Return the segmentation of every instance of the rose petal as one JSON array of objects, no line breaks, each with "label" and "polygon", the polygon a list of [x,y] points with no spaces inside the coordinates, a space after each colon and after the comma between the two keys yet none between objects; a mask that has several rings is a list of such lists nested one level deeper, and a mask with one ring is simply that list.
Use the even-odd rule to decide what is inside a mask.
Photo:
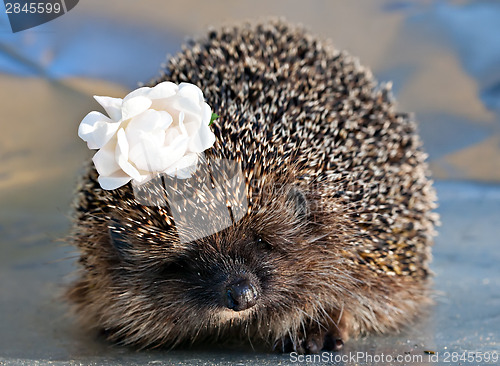
[{"label": "rose petal", "polygon": [[141,178],[138,180],[134,180],[133,182],[138,185],[140,185],[149,181],[154,178],[158,176],[158,174],[156,173],[149,173],[147,174],[141,174]]},{"label": "rose petal", "polygon": [[157,99],[168,98],[176,94],[178,90],[178,86],[175,83],[166,81],[161,83],[160,83],[155,86],[149,90],[148,94],[147,92],[147,97],[153,100]]},{"label": "rose petal", "polygon": [[128,161],[129,155],[129,146],[124,129],[122,128],[117,131],[117,143],[115,151],[115,155],[116,161],[120,167],[126,174],[130,175],[133,179],[140,180],[141,176],[138,170]]},{"label": "rose petal", "polygon": [[202,124],[200,128],[195,135],[191,138],[188,150],[191,152],[200,153],[209,148],[213,146],[215,142],[215,136],[208,125]]},{"label": "rose petal", "polygon": [[116,141],[110,141],[94,155],[92,159],[98,173],[103,176],[108,176],[113,174],[117,172],[122,170],[116,161],[115,156]]},{"label": "rose petal", "polygon": [[186,122],[186,120],[185,119],[183,125],[185,129],[188,136],[190,136],[190,138],[198,133],[198,129],[199,130],[201,125],[200,120],[196,121],[192,121]]},{"label": "rose petal", "polygon": [[131,146],[129,153],[129,161],[131,162],[140,170],[149,172],[153,171],[153,164],[154,154],[148,153],[147,145],[146,141],[142,140],[142,141],[138,143]]},{"label": "rose petal", "polygon": [[151,89],[150,87],[142,87],[132,91],[123,98],[123,101],[128,100],[134,98],[138,96],[147,96]]},{"label": "rose petal", "polygon": [[115,174],[110,176],[100,176],[98,177],[98,181],[101,187],[102,188],[106,190],[111,190],[116,189],[128,183],[131,179],[132,178],[123,172],[119,172]]},{"label": "rose petal", "polygon": [[179,97],[177,101],[176,102],[176,106],[179,110],[183,110],[184,112],[192,114],[196,116],[199,116],[201,112],[201,104],[196,99],[185,97]]},{"label": "rose petal", "polygon": [[176,177],[180,179],[186,179],[191,177],[194,172],[196,172],[197,168],[198,158],[198,154],[191,153],[186,155],[179,160],[163,172],[173,177]]},{"label": "rose petal", "polygon": [[80,124],[78,132],[78,136],[82,139],[87,142],[89,149],[98,149],[105,145],[112,137],[120,126],[120,122],[114,122],[100,112],[92,111],[86,115]]},{"label": "rose petal", "polygon": [[126,120],[136,116],[141,113],[147,110],[151,106],[152,102],[150,99],[143,96],[139,96],[128,99],[124,99],[122,106],[122,120]]},{"label": "rose petal", "polygon": [[161,170],[162,164],[160,154],[161,149],[162,145],[158,144],[157,138],[158,137],[150,134],[144,134],[141,140],[136,144],[130,147],[129,157],[129,161],[134,164],[137,169],[148,172],[156,172]]},{"label": "rose petal", "polygon": [[179,130],[182,135],[188,135],[187,131],[184,125],[184,121],[185,115],[183,111],[180,111],[179,113],[178,122],[178,126]]},{"label": "rose petal", "polygon": [[178,95],[184,98],[190,99],[192,101],[197,104],[201,104],[204,100],[203,93],[200,88],[193,84],[187,83],[180,83],[179,86],[178,91]]},{"label": "rose petal", "polygon": [[209,125],[211,120],[212,115],[212,111],[210,107],[207,103],[203,103],[202,108],[202,124],[204,124]]},{"label": "rose petal", "polygon": [[115,98],[103,96],[94,96],[94,98],[105,110],[111,119],[115,121],[120,121],[122,113],[121,108],[123,100],[120,98]]},{"label": "rose petal", "polygon": [[130,128],[130,130],[138,131],[151,132],[155,130],[165,130],[172,124],[173,120],[172,116],[168,112],[164,111],[148,110],[133,118],[127,127],[127,132]]},{"label": "rose petal", "polygon": [[207,103],[201,103],[201,114],[200,111],[195,112],[186,110],[184,112],[184,119],[183,123],[189,136],[193,136],[196,135],[202,124],[209,125],[211,120],[212,112],[210,108]]},{"label": "rose petal", "polygon": [[159,157],[161,160],[161,164],[158,168],[158,171],[163,171],[174,164],[183,157],[187,150],[189,142],[189,138],[184,135],[180,135],[173,140],[170,144],[162,148],[159,152]]},{"label": "rose petal", "polygon": [[[173,121],[172,117],[166,111],[159,111],[149,110],[132,119],[125,131],[130,148],[129,153],[129,161],[133,163],[138,169],[149,171],[160,171],[164,169],[160,158],[160,150],[165,146],[166,131]],[[167,131],[176,131],[174,128]]]},{"label": "rose petal", "polygon": [[189,141],[187,136],[179,135],[168,146],[160,146],[156,144],[155,136],[148,135],[144,135],[141,143],[135,145],[130,148],[129,157],[129,161],[134,164],[137,169],[153,173],[165,171],[164,170],[182,158],[186,151]]}]

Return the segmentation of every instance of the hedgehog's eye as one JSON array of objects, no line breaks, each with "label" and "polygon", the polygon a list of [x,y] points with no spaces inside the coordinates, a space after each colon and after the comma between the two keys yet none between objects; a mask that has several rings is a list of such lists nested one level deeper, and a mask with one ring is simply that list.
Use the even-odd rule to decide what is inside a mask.
[{"label": "hedgehog's eye", "polygon": [[180,258],[175,260],[164,263],[160,266],[160,275],[169,275],[182,273],[187,271],[189,265],[186,260]]},{"label": "hedgehog's eye", "polygon": [[267,250],[271,250],[273,249],[271,244],[260,236],[258,235],[257,234],[254,238],[254,242],[256,243],[258,247]]}]

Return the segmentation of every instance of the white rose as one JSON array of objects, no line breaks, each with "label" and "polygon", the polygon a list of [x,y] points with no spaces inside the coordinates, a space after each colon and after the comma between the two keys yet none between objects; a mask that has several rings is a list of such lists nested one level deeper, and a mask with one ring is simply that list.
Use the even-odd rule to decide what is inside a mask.
[{"label": "white rose", "polygon": [[152,88],[143,87],[131,92],[124,99],[98,96],[93,97],[107,111],[108,117],[96,111],[90,112],[81,122],[78,132],[79,137],[86,141],[90,149],[99,149],[92,159],[99,174],[98,180],[102,188],[109,190],[118,188],[133,180],[138,184],[146,182],[159,173],[163,173],[180,178],[188,178],[196,169],[199,154],[214,145],[215,137],[209,126],[212,114],[211,108],[204,100],[203,92],[196,86],[188,83],[175,84],[171,82],[163,82]]}]

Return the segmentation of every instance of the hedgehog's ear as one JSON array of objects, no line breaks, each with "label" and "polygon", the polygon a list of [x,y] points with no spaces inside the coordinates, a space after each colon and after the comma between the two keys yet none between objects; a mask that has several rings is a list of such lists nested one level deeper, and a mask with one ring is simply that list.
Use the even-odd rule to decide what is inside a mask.
[{"label": "hedgehog's ear", "polygon": [[130,249],[132,249],[131,245],[127,239],[127,235],[123,226],[115,219],[111,219],[108,223],[108,229],[109,233],[110,241],[112,245],[121,259],[127,258],[130,254]]},{"label": "hedgehog's ear", "polygon": [[298,219],[304,219],[308,216],[309,212],[308,202],[306,197],[304,193],[300,188],[294,186],[288,191],[287,198],[287,202],[289,206],[293,209],[295,214]]}]

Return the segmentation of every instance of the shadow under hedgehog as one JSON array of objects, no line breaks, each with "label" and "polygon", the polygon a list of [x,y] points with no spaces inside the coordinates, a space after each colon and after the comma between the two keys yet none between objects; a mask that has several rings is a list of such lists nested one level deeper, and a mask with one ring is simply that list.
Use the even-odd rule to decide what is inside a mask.
[{"label": "shadow under hedgehog", "polygon": [[[210,126],[216,140],[198,161],[199,169],[186,179],[163,173],[137,187],[131,182],[115,189],[101,189],[96,168],[90,163],[78,187],[71,240],[80,250],[78,279],[68,288],[67,295],[84,325],[103,330],[110,340],[140,347],[174,346],[204,342],[222,342],[232,339],[267,345],[283,352],[315,353],[323,350],[339,350],[347,339],[364,333],[396,331],[413,320],[429,302],[430,250],[438,216],[434,213],[435,195],[415,124],[407,114],[396,112],[389,86],[378,86],[371,73],[354,58],[300,29],[280,21],[210,31],[204,39],[193,41],[168,62],[163,74],[150,87],[165,81],[194,84],[202,90],[206,101],[219,116]],[[216,166],[219,161],[235,162],[235,169],[220,169]],[[214,202],[222,202],[230,221],[221,223],[223,212]]]}]

